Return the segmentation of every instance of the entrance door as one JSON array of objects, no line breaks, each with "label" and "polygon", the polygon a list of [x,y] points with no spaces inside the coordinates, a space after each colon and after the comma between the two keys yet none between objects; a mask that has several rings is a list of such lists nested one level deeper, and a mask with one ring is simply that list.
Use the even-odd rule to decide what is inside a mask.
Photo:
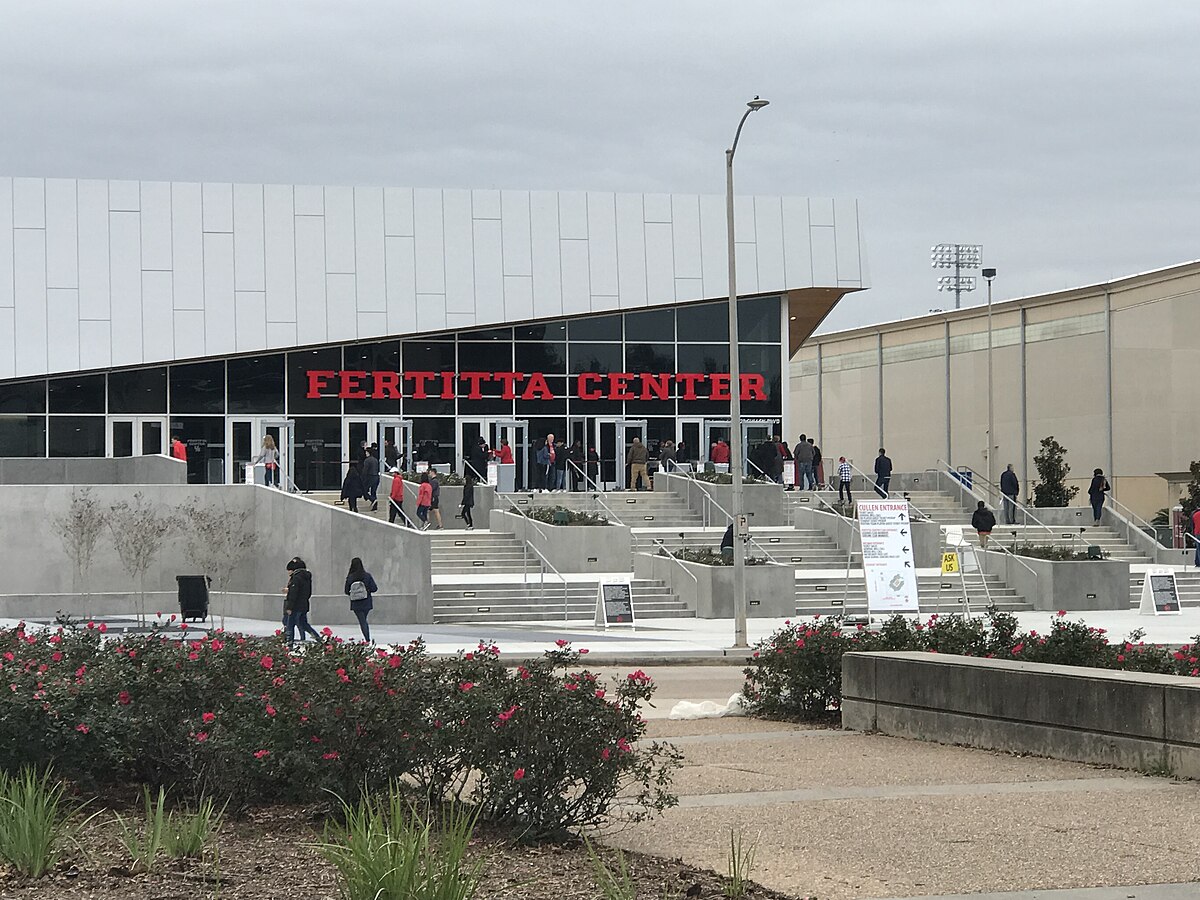
[{"label": "entrance door", "polygon": [[628,470],[626,460],[633,438],[637,437],[644,444],[646,440],[647,430],[647,421],[619,418],[595,418],[594,423],[594,440],[600,459],[600,487],[604,490],[618,489],[623,491],[628,485]]},{"label": "entrance door", "polygon": [[293,470],[295,429],[293,420],[268,417],[235,417],[227,420],[226,446],[226,469],[229,484],[247,483],[247,466],[261,454],[265,437],[271,436],[279,455],[279,487],[289,491],[296,491]]},{"label": "entrance door", "polygon": [[108,418],[107,439],[107,455],[111,457],[125,457],[167,454],[169,450],[166,417],[154,416],[130,416]]},{"label": "entrance door", "polygon": [[769,441],[779,429],[779,420],[757,419],[742,419],[742,446],[744,450],[744,472],[755,477],[766,477],[759,466],[750,460],[754,452],[762,443]]},{"label": "entrance door", "polygon": [[[528,481],[529,463],[527,448],[528,420],[479,418],[460,418],[458,422],[459,444],[458,457],[462,473],[467,473],[467,460],[471,449],[477,445],[479,437],[483,438],[490,451],[497,451],[503,441],[507,441],[513,453],[516,483],[513,488],[521,490]],[[487,471],[478,473],[480,481],[486,481]]]},{"label": "entrance door", "polygon": [[364,445],[367,449],[373,444],[378,446],[382,472],[394,461],[402,470],[409,470],[411,460],[412,420],[378,417],[348,417],[343,420],[343,463],[357,462],[364,457]]}]

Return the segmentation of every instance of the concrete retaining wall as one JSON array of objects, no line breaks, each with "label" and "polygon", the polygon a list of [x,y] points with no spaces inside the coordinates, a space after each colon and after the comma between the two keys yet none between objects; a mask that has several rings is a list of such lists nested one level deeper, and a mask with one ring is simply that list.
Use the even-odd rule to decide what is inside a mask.
[{"label": "concrete retaining wall", "polygon": [[[729,519],[716,504],[732,513],[732,485],[714,484],[699,481],[685,476],[660,473],[655,475],[654,490],[672,492],[683,498],[690,508],[708,517],[707,525],[711,527],[724,527],[728,525]],[[788,524],[784,490],[779,484],[745,483],[743,487],[745,507],[751,526],[783,526]],[[715,503],[705,502],[706,493]]]},{"label": "concrete retaining wall", "polygon": [[[259,601],[227,610],[228,615],[273,620],[280,614],[269,609],[272,604],[281,612],[287,561],[297,554],[305,559],[314,577],[314,608],[331,609],[323,621],[336,622],[334,608],[349,607],[342,588],[350,559],[359,555],[380,586],[372,618],[381,623],[432,622],[429,537],[300,496],[259,486],[149,485],[138,488],[149,503],[177,511],[191,496],[234,513],[250,510],[247,527],[258,536],[257,546],[238,563],[227,586],[233,593],[277,598],[262,608]],[[83,586],[76,583],[74,566],[64,550],[55,519],[68,511],[76,487],[68,485],[0,486],[0,557],[2,616],[44,618],[58,611],[79,615],[97,612],[84,609]],[[86,580],[90,595],[112,594],[115,605],[138,589],[122,568],[108,533],[102,535]],[[168,599],[176,596],[175,574],[197,574],[186,558],[186,536],[176,533],[168,538],[146,577],[145,590]],[[104,509],[132,495],[130,487],[90,486],[92,494]],[[106,612],[130,612],[132,607],[114,608]]]},{"label": "concrete retaining wall", "polygon": [[1198,679],[924,653],[847,653],[842,659],[843,727],[904,737],[1143,770],[1166,771],[1185,777],[1200,778],[1200,683]]},{"label": "concrete retaining wall", "polygon": [[1054,561],[1023,557],[1018,561],[1009,554],[996,551],[981,551],[976,554],[985,573],[998,575],[1002,581],[1032,602],[1037,610],[1108,610],[1129,609],[1130,596],[1129,591],[1130,564],[1126,562],[1113,560]]},{"label": "concrete retaining wall", "polygon": [[493,510],[490,514],[490,530],[513,534],[536,549],[561,573],[624,573],[632,570],[631,532],[627,526],[613,524],[606,526],[557,526],[535,522],[527,517],[502,510]]},{"label": "concrete retaining wall", "polygon": [[164,484],[187,484],[187,463],[167,456],[156,455],[121,458],[0,458],[0,485],[94,485],[114,484],[135,485]]},{"label": "concrete retaining wall", "polygon": [[[660,555],[638,553],[633,555],[635,578],[660,580],[668,584],[677,595],[695,609],[698,618],[732,618],[734,614],[733,566],[712,566],[687,562]],[[748,616],[779,618],[793,616],[796,610],[795,573],[791,567],[769,564],[745,567],[745,574]]]}]

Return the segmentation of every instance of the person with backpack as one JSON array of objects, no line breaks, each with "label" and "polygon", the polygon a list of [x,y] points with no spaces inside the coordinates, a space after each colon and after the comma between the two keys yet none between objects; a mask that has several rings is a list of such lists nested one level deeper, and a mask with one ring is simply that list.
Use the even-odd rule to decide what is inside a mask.
[{"label": "person with backpack", "polygon": [[312,591],[312,577],[303,559],[295,556],[286,566],[289,576],[288,584],[285,592],[284,611],[284,626],[289,648],[295,647],[295,630],[299,628],[301,644],[306,641],[306,635],[311,635],[318,643],[322,639],[308,621]]},{"label": "person with backpack", "polygon": [[396,519],[400,518],[402,526],[407,527],[409,522],[403,510],[404,496],[404,482],[399,469],[392,469],[391,474],[391,484],[389,494],[389,523],[395,523]]},{"label": "person with backpack", "polygon": [[432,504],[432,486],[430,482],[428,473],[422,473],[418,487],[417,504],[417,515],[419,520],[422,524],[420,526],[421,530],[427,530],[429,526],[428,516],[430,508]]},{"label": "person with backpack", "polygon": [[358,621],[365,642],[369,643],[371,639],[368,621],[368,614],[373,607],[372,596],[379,589],[371,574],[365,570],[361,558],[355,557],[351,561],[345,582],[345,592],[350,600],[350,606]]},{"label": "person with backpack", "polygon": [[466,530],[473,530],[472,510],[474,505],[474,489],[477,480],[473,473],[468,473],[465,480],[462,493],[461,512],[461,516],[464,520],[466,525]]},{"label": "person with backpack", "polygon": [[979,500],[971,519],[971,525],[978,533],[981,549],[987,549],[990,535],[996,524],[995,514],[987,508],[985,501]]},{"label": "person with backpack", "polygon": [[345,500],[350,511],[358,512],[357,500],[364,496],[363,482],[357,466],[351,463],[345,476],[341,490],[340,499]]},{"label": "person with backpack", "polygon": [[1094,518],[1093,528],[1100,525],[1105,498],[1105,494],[1110,491],[1111,487],[1100,468],[1096,468],[1088,490],[1090,503],[1092,507]]}]

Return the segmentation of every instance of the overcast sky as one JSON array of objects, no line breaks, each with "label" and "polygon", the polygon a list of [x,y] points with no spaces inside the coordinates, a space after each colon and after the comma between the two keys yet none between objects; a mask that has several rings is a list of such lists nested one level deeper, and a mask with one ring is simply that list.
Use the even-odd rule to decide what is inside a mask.
[{"label": "overcast sky", "polygon": [[825,327],[851,327],[953,305],[953,295],[938,294],[928,251],[937,242],[983,243],[986,264],[997,267],[996,299],[1086,284],[1200,257],[1199,4],[1182,2],[854,0],[758,3],[502,2],[190,2],[25,2],[4,0],[0,39],[0,175],[722,193],[724,155],[746,99],[761,93],[772,105],[749,121],[737,158],[738,192],[858,198],[862,208],[872,290],[846,298]]}]

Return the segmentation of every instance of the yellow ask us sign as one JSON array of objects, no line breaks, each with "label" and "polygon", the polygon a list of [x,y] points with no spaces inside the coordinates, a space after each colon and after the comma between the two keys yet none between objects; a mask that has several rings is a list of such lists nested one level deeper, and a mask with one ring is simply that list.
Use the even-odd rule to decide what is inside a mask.
[{"label": "yellow ask us sign", "polygon": [[955,552],[942,553],[942,561],[941,570],[943,574],[954,574],[959,572],[959,555]]}]

